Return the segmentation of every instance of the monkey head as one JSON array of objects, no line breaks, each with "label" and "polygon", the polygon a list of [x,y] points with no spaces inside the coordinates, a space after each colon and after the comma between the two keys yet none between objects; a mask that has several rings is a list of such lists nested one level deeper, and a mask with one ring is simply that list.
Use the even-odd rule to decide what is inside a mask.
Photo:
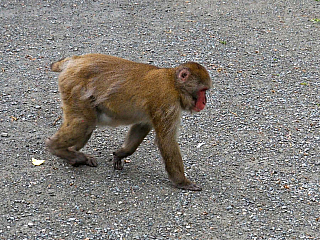
[{"label": "monkey head", "polygon": [[207,71],[204,67],[197,63],[193,62],[187,62],[187,63],[180,65],[176,68],[176,85],[180,92],[181,105],[182,109],[187,111],[194,112],[199,112],[204,109],[207,101],[206,96],[206,91],[212,87],[212,81]]}]

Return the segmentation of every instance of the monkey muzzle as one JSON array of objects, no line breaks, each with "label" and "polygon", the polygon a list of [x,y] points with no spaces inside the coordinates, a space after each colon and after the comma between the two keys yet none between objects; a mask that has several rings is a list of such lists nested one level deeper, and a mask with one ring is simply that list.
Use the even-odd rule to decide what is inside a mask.
[{"label": "monkey muzzle", "polygon": [[206,98],[206,90],[208,89],[202,89],[197,92],[197,96],[195,100],[195,105],[193,109],[194,111],[199,112],[204,109],[205,106],[207,101]]}]

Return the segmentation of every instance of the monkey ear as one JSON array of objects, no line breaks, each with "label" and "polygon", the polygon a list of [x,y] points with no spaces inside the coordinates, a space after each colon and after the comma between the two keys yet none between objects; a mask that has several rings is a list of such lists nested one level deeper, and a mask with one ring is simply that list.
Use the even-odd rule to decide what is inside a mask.
[{"label": "monkey ear", "polygon": [[177,75],[178,80],[180,80],[182,82],[188,81],[187,80],[189,77],[191,73],[189,69],[187,68],[180,68],[179,70],[178,68]]}]

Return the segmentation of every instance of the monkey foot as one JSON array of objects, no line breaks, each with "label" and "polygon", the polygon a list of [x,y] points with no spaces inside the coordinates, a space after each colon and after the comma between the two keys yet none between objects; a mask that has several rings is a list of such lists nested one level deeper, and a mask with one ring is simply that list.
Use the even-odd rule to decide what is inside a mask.
[{"label": "monkey foot", "polygon": [[202,189],[202,188],[194,183],[191,182],[187,184],[176,184],[175,186],[180,189],[195,191],[201,191]]},{"label": "monkey foot", "polygon": [[96,159],[94,157],[80,153],[79,156],[69,161],[68,161],[72,166],[77,167],[81,165],[87,165],[93,167],[97,167],[98,164],[97,163]]}]

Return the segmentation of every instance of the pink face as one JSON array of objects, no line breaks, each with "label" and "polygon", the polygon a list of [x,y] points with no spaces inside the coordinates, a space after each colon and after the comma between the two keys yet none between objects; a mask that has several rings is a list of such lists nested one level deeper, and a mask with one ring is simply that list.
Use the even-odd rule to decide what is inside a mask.
[{"label": "pink face", "polygon": [[204,109],[204,108],[206,104],[206,90],[208,89],[201,89],[203,90],[199,90],[197,94],[197,99],[195,105],[193,109],[194,111],[199,112]]}]

